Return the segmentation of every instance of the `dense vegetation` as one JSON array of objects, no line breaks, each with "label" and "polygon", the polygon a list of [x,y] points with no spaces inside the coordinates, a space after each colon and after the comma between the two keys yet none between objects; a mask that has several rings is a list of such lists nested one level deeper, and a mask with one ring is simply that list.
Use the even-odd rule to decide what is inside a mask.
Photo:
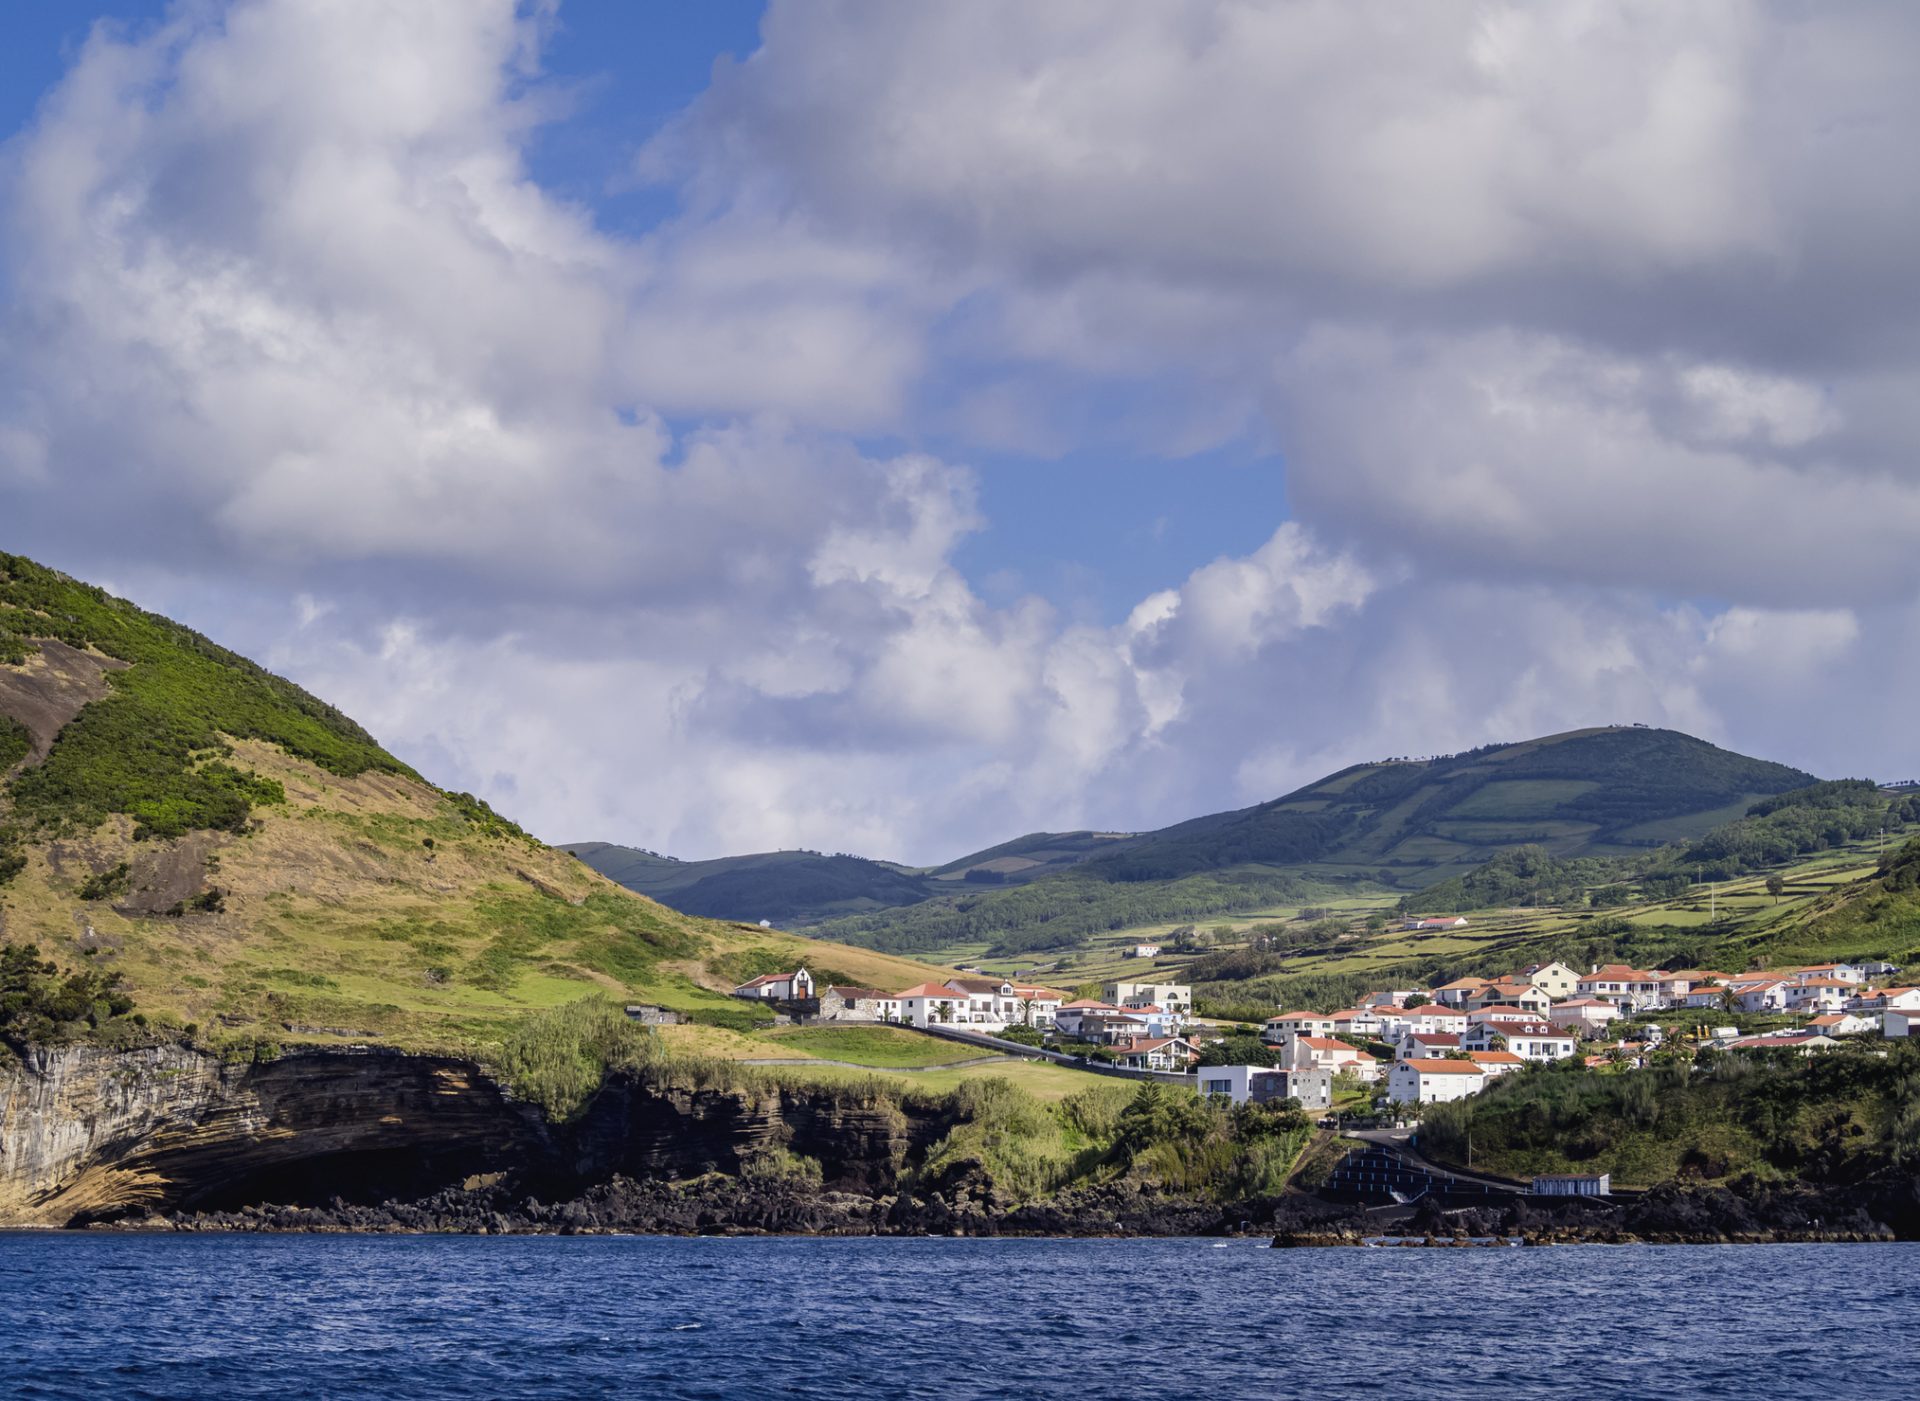
[{"label": "dense vegetation", "polygon": [[0,944],[0,1040],[18,1048],[28,1043],[49,1044],[99,1037],[144,1025],[117,974],[86,967],[64,973],[56,963],[43,959],[36,945]]},{"label": "dense vegetation", "polygon": [[989,942],[996,956],[1071,947],[1092,936],[1139,925],[1187,920],[1276,901],[1317,897],[1327,887],[1278,872],[1223,872],[1162,883],[1113,884],[1078,869],[1021,886],[983,890],[941,898],[900,910],[833,921],[812,931],[824,937],[899,953],[940,949],[956,944]]},{"label": "dense vegetation", "polygon": [[1720,880],[1870,836],[1889,824],[1920,818],[1920,798],[1891,799],[1866,779],[1815,783],[1751,805],[1744,816],[1677,848],[1655,868],[1655,877],[1663,870],[1676,870],[1698,879]]},{"label": "dense vegetation", "polygon": [[1920,1046],[1902,1042],[1857,1046],[1815,1057],[1712,1052],[1697,1069],[1676,1053],[1673,1063],[1636,1072],[1595,1076],[1568,1062],[1501,1078],[1475,1098],[1429,1108],[1423,1118],[1422,1149],[1444,1161],[1465,1163],[1470,1133],[1473,1163],[1484,1170],[1521,1176],[1550,1171],[1610,1172],[1624,1185],[1682,1179],[1723,1179],[1745,1175],[1849,1183],[1883,1168],[1920,1169]]},{"label": "dense vegetation", "polygon": [[1429,911],[1451,912],[1513,907],[1581,905],[1587,903],[1591,889],[1608,885],[1626,891],[1622,878],[1633,871],[1633,863],[1615,858],[1559,858],[1540,846],[1531,844],[1498,853],[1485,864],[1401,900],[1400,910],[1410,913]]},{"label": "dense vegetation", "polygon": [[350,777],[370,769],[408,772],[343,713],[195,632],[17,556],[0,554],[0,627],[9,657],[22,658],[24,638],[51,638],[100,652],[131,664],[108,675],[111,695],[86,707],[61,733],[46,762],[15,777],[7,787],[19,825],[56,832],[88,828],[117,812],[133,816],[142,835],[169,837],[200,828],[236,828],[254,804],[274,799],[270,787],[224,763],[206,761],[225,752],[224,736],[268,740],[332,773]]}]

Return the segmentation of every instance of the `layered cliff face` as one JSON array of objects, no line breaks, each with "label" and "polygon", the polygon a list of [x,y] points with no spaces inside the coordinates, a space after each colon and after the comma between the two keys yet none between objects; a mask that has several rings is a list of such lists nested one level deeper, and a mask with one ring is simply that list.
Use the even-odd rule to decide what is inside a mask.
[{"label": "layered cliff face", "polygon": [[576,1123],[555,1128],[532,1106],[517,1102],[469,1061],[374,1050],[301,1052],[262,1064],[231,1065],[190,1049],[164,1047],[119,1053],[76,1047],[33,1051],[0,1074],[0,1225],[70,1225],[182,1210],[230,1210],[259,1203],[308,1204],[409,1200],[479,1181],[544,1193],[573,1194],[611,1176],[680,1180],[712,1172],[735,1173],[767,1149],[782,1148],[821,1162],[825,1188],[879,1194],[896,1190],[901,1169],[950,1126],[932,1114],[852,1101],[826,1087],[743,1092],[658,1089],[627,1080],[609,1084]]}]

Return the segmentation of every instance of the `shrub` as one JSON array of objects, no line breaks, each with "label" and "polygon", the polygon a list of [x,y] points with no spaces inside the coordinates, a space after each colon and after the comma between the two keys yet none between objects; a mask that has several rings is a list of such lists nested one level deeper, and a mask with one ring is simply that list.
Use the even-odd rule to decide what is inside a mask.
[{"label": "shrub", "polygon": [[512,1028],[500,1050],[502,1079],[521,1097],[540,1105],[552,1120],[563,1121],[574,1117],[600,1087],[609,1069],[637,1066],[658,1056],[658,1040],[651,1031],[629,1020],[622,1009],[601,995],[528,1015]]}]

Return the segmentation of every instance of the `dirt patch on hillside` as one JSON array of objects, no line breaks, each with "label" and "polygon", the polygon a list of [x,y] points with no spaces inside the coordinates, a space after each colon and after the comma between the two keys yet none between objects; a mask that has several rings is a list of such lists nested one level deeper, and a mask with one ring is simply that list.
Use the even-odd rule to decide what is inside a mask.
[{"label": "dirt patch on hillside", "polygon": [[33,748],[19,768],[31,767],[45,760],[61,730],[88,704],[109,694],[108,672],[125,669],[129,663],[77,649],[64,642],[46,639],[34,643],[40,651],[18,666],[0,666],[0,713],[13,718],[27,729]]}]

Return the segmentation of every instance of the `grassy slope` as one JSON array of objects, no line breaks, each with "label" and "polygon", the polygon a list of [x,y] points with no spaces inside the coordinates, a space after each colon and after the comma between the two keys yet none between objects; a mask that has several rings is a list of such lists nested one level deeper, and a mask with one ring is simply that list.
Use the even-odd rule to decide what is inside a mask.
[{"label": "grassy slope", "polygon": [[[0,792],[0,939],[29,944],[68,966],[87,960],[121,972],[147,1016],[195,1027],[203,1040],[377,1040],[405,1046],[460,1047],[493,1042],[524,1013],[598,993],[651,1000],[719,1022],[750,1027],[759,1013],[724,994],[745,976],[803,962],[840,980],[900,988],[940,974],[936,968],[891,956],[689,917],[632,894],[530,837],[467,796],[433,789],[336,709],[183,627],[18,557],[0,554],[0,663],[14,683],[32,688],[41,639],[54,638],[103,662],[126,663],[61,730],[46,761],[13,774]],[[0,773],[23,756],[20,729],[0,725]]]}]

